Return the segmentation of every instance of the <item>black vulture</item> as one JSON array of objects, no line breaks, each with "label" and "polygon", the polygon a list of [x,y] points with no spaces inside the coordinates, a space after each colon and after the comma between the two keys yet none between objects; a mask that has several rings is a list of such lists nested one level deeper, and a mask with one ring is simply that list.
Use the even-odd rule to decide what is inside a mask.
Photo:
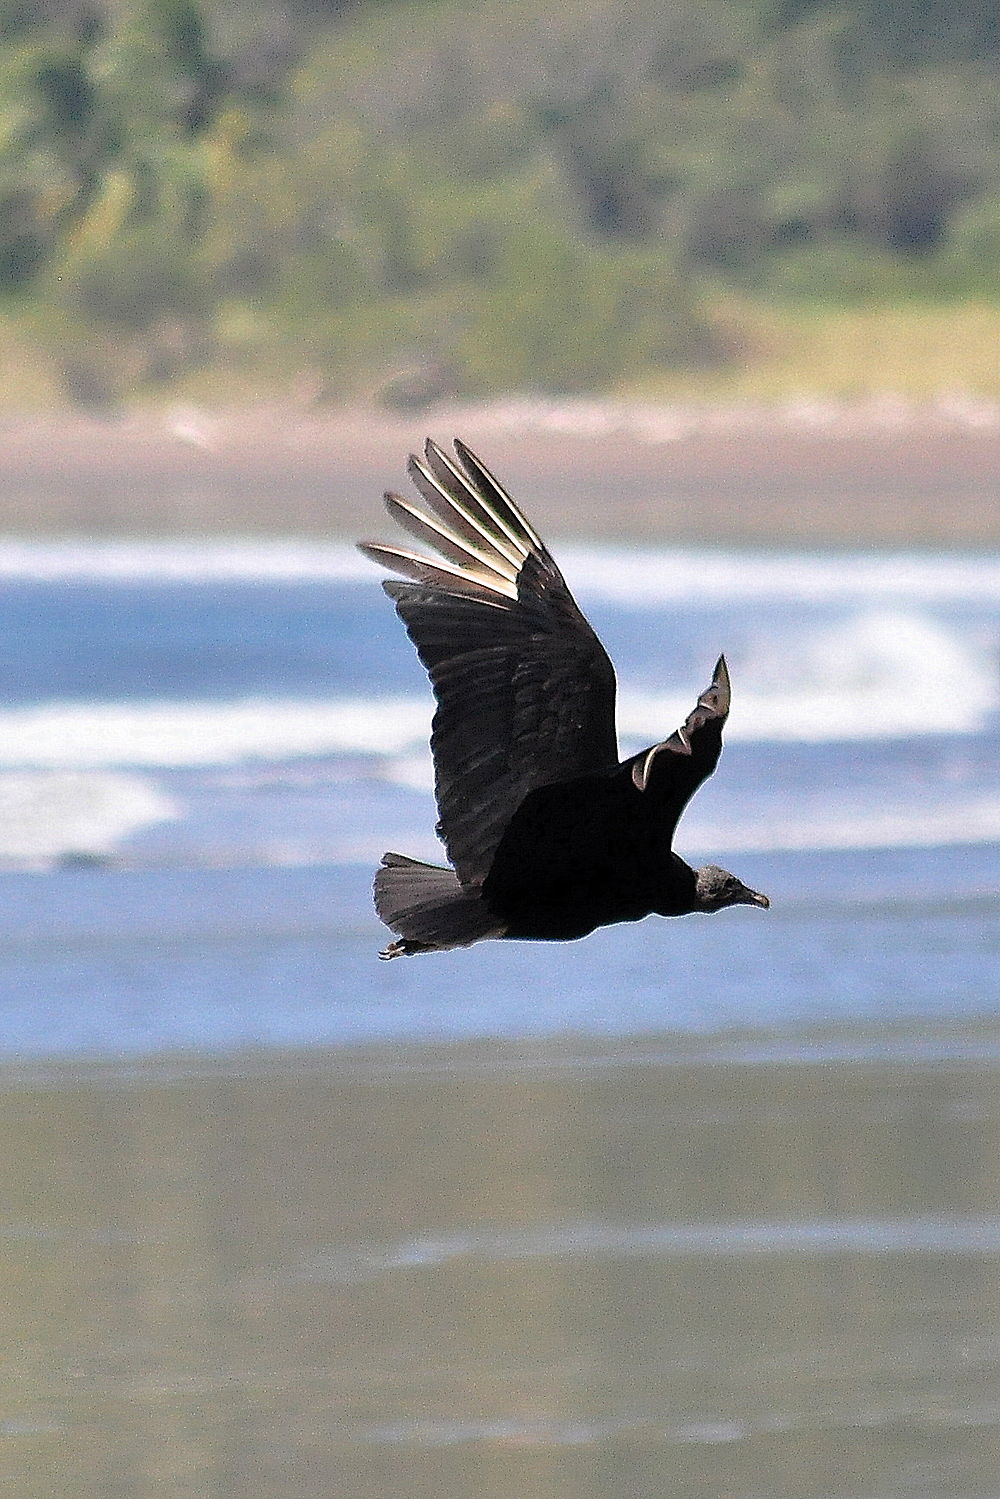
[{"label": "black vulture", "polygon": [[619,763],[615,718],[616,682],[613,666],[541,539],[486,466],[459,440],[453,458],[428,440],[423,461],[411,455],[407,469],[426,509],[392,492],[384,497],[391,516],[439,555],[432,559],[403,547],[362,542],[363,553],[403,577],[383,582],[429,675],[437,702],[431,737],[440,835],[453,868],[434,866],[391,851],[384,855],[373,886],[377,914],[398,937],[379,955],[383,958],[461,947],[486,938],[570,940],[583,937],[601,925],[747,904],[767,908],[768,899],[716,865],[694,870],[672,850],[673,832],[690,797],[717,766],[731,685],[724,657],[684,724],[662,741]]}]

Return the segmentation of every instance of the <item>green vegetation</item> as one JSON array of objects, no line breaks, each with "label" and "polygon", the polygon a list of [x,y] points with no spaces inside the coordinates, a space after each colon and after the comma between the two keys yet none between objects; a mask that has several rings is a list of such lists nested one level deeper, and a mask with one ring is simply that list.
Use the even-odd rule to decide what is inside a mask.
[{"label": "green vegetation", "polygon": [[400,403],[511,390],[648,389],[755,393],[892,387],[920,394],[958,383],[1000,395],[994,336],[1000,316],[1000,98],[995,87],[1000,21],[974,0],[562,0],[488,0],[473,9],[449,0],[262,0],[0,0],[0,401],[70,399],[94,405],[181,389],[239,398],[296,386],[320,400],[367,396]]}]

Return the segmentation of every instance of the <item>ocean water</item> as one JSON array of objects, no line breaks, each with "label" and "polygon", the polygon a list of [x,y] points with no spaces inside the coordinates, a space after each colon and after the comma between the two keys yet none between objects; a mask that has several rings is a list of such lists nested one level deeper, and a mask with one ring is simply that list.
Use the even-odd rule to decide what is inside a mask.
[{"label": "ocean water", "polygon": [[374,957],[385,935],[370,908],[370,872],[385,848],[436,857],[429,751],[430,691],[373,568],[344,543],[196,542],[9,542],[0,547],[0,630],[9,647],[0,663],[0,1051],[15,1055],[573,1033],[793,1031],[812,1024],[967,1019],[995,1013],[998,997],[1000,562],[975,556],[757,554],[560,547],[565,572],[618,666],[622,748],[651,743],[681,721],[725,649],[735,693],[723,763],[684,816],[676,844],[688,857],[726,863],[772,898],[773,908],[608,930],[573,946],[490,944],[459,954],[379,965]]},{"label": "ocean water", "polygon": [[226,1499],[622,1499],[997,1499],[1000,1367],[1000,766],[1000,564],[994,558],[557,549],[569,580],[618,664],[623,747],[652,742],[679,723],[725,649],[735,698],[722,765],[682,819],[679,850],[733,866],[773,907],[604,930],[577,944],[505,944],[383,964],[369,881],[384,848],[434,857],[427,686],[374,571],[345,544],[181,542],[0,544],[0,1228],[9,1339],[0,1378],[0,1479],[17,1494],[115,1499],[158,1493]]}]

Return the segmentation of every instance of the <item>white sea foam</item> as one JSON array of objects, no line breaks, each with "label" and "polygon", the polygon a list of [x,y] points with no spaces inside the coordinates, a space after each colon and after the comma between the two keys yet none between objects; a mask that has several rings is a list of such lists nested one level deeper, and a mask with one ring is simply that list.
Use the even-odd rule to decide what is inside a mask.
[{"label": "white sea foam", "polygon": [[748,690],[740,697],[734,728],[736,733],[752,722],[754,737],[769,739],[825,740],[903,736],[922,733],[958,733],[979,730],[1000,701],[1000,690],[995,653],[977,647],[954,632],[918,615],[885,612],[869,614],[799,638],[790,659],[782,641],[770,641],[744,662]]},{"label": "white sea foam", "polygon": [[[828,603],[980,604],[1000,603],[1000,560],[984,556],[905,553],[816,553],[608,547],[568,544],[555,548],[570,585],[585,600],[606,599],[622,607],[697,606],[758,600]],[[0,538],[0,579],[115,583],[168,582],[198,583],[347,582],[377,578],[374,568],[346,541],[234,538],[180,538],[172,540],[25,540]]]},{"label": "white sea foam", "polygon": [[[734,703],[727,731],[730,739],[809,742],[906,737],[913,735],[974,732],[983,728],[1000,703],[1000,684],[993,650],[923,616],[901,612],[871,612],[826,627],[788,631],[759,638],[741,657],[730,661],[734,679]],[[684,719],[692,704],[678,694],[637,693],[626,689],[621,692],[619,722],[624,738],[643,741]]]},{"label": "white sea foam", "polygon": [[81,769],[117,766],[180,767],[236,764],[249,760],[277,760],[336,753],[394,754],[428,737],[430,705],[422,698],[305,700],[257,698],[226,702],[78,703],[58,702],[0,712],[0,765]]},{"label": "white sea foam", "polygon": [[247,538],[182,538],[162,540],[27,540],[0,538],[0,579],[48,582],[145,583],[207,583],[334,582],[376,579],[375,569],[347,541],[320,542],[293,538],[270,540]]},{"label": "white sea foam", "polygon": [[[414,855],[436,861],[442,854],[426,827],[376,831],[344,830],[337,819],[277,833],[266,815],[249,815],[242,836],[219,840],[184,822],[185,809],[140,775],[106,771],[0,772],[0,865],[43,865],[62,857],[110,855],[134,834],[163,821],[178,821],[178,843],[186,859],[215,865],[248,862],[277,866],[376,862],[385,847],[401,845]],[[772,808],[742,817],[731,808],[719,822],[701,815],[697,800],[683,819],[677,845],[690,859],[723,858],[732,854],[813,850],[837,851],[989,844],[1000,841],[1000,795],[954,793],[948,787],[930,805],[925,797],[919,805],[800,806],[784,815]],[[425,790],[430,790],[430,756],[425,757]]]},{"label": "white sea foam", "polygon": [[896,848],[930,848],[947,845],[979,845],[1000,842],[1000,796],[943,797],[937,805],[913,807],[889,806],[804,812],[799,808],[785,816],[769,811],[766,819],[740,821],[731,817],[716,825],[699,817],[696,802],[682,822],[676,845],[685,854],[725,854],[733,852],[781,852],[811,850],[839,851]]},{"label": "white sea foam", "polygon": [[[988,650],[923,617],[892,613],[866,615],[826,628],[761,641],[732,665],[736,685],[728,735],[734,740],[812,742],[900,737],[928,733],[967,733],[982,729],[1000,703],[996,673]],[[433,702],[428,693],[384,698],[345,696],[327,699],[249,698],[231,701],[52,702],[0,711],[0,767],[79,769],[228,765],[325,755],[362,754],[391,760],[390,774],[401,783],[427,785],[426,748]],[[693,704],[694,688],[664,694],[623,684],[618,719],[624,743],[637,748],[664,735],[684,719]]]},{"label": "white sea foam", "polygon": [[176,817],[179,809],[159,789],[139,777],[105,772],[68,771],[0,773],[0,861],[24,863],[43,862],[66,855],[100,855],[110,853],[122,838],[147,826]]},{"label": "white sea foam", "polygon": [[926,605],[1000,603],[1000,562],[997,558],[897,553],[767,553],[682,549],[603,549],[572,546],[559,548],[559,561],[571,586],[582,599],[604,599],[624,608],[650,608],[680,604],[695,607],[759,602],[820,604],[903,605],[910,608]]}]

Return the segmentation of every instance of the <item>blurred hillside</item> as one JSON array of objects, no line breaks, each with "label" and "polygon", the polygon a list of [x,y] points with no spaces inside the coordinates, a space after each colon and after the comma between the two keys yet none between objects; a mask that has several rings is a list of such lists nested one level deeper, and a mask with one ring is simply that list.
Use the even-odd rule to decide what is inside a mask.
[{"label": "blurred hillside", "polygon": [[920,396],[949,385],[1000,395],[996,341],[1000,326],[1000,11],[977,0],[587,0],[487,0],[475,7],[422,0],[0,0],[0,403],[104,405],[176,391],[244,401],[282,390],[316,402],[363,398],[398,405],[516,390],[729,390],[754,389],[895,387]]}]

